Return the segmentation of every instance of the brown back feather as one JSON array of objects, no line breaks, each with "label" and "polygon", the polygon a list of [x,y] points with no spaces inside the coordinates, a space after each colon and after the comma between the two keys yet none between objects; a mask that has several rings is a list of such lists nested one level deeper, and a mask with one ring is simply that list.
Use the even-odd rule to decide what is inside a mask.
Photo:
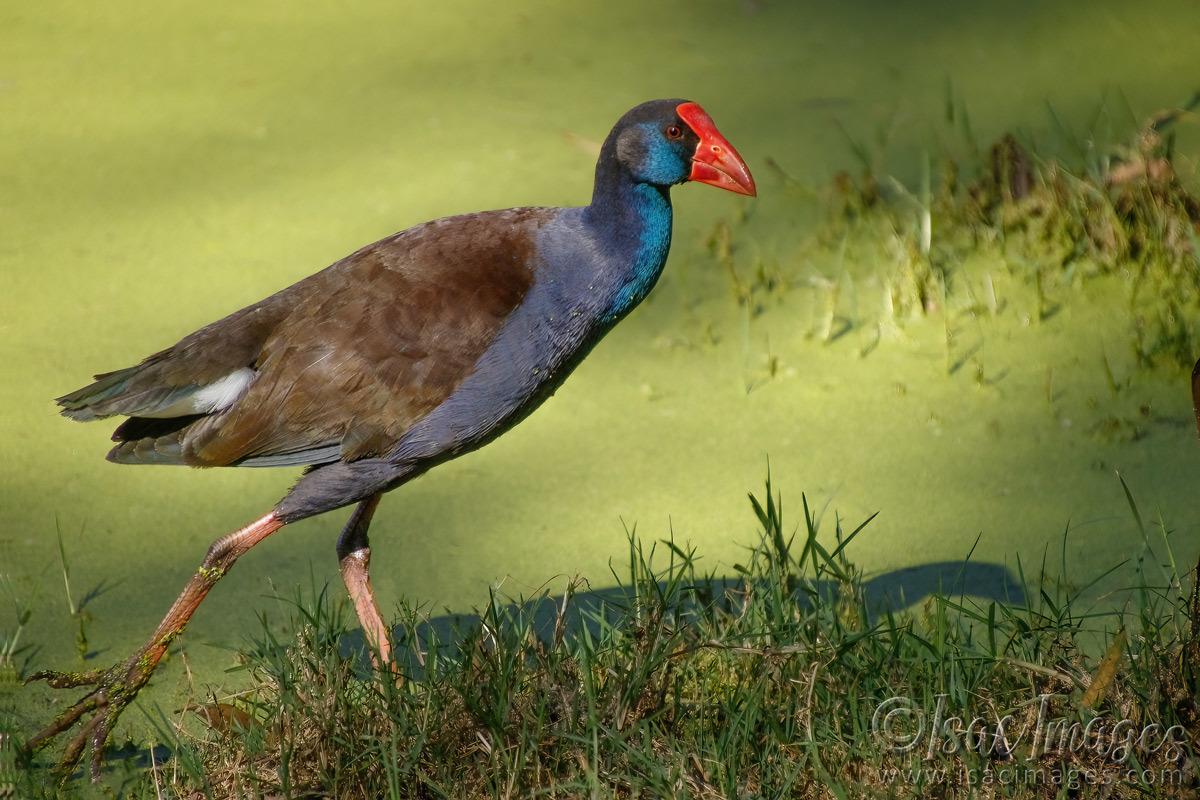
[{"label": "brown back feather", "polygon": [[[259,376],[234,405],[170,433],[182,445],[180,462],[196,466],[222,466],[253,458],[340,443],[342,460],[384,455],[406,430],[445,399],[469,373],[534,280],[536,230],[554,214],[552,209],[514,209],[449,218],[421,225],[372,244],[294,286],[188,336],[137,376],[135,389],[212,383],[240,367],[252,366]],[[127,423],[118,429],[134,435],[156,429]]]}]

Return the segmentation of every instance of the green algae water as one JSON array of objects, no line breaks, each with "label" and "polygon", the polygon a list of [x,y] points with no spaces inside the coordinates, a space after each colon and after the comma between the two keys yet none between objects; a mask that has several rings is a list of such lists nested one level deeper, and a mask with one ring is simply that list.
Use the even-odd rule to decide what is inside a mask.
[{"label": "green algae water", "polygon": [[[538,413],[502,439],[387,496],[373,525],[373,582],[385,613],[403,597],[435,614],[484,604],[490,587],[525,596],[579,573],[601,588],[627,547],[624,529],[693,543],[716,574],[728,574],[756,533],[744,492],[760,487],[768,464],[786,505],[798,509],[800,492],[855,525],[877,510],[856,557],[871,577],[933,564],[971,559],[1011,569],[1060,551],[1065,528],[1073,576],[1084,581],[1139,550],[1143,542],[1115,473],[1125,477],[1147,519],[1163,521],[1181,564],[1193,562],[1200,536],[1199,456],[1185,374],[1140,371],[1129,352],[1119,281],[1099,282],[1062,299],[1060,313],[1025,325],[1037,298],[997,267],[995,290],[1006,306],[994,319],[956,318],[951,325],[969,366],[948,370],[943,318],[919,318],[871,348],[856,328],[828,342],[816,335],[827,279],[849,274],[870,317],[877,263],[807,263],[800,247],[813,221],[767,159],[810,186],[856,164],[852,144],[864,141],[886,169],[912,179],[920,154],[935,146],[949,84],[968,107],[981,143],[1013,128],[1049,135],[1053,113],[1083,132],[1103,92],[1119,92],[1140,119],[1195,92],[1200,10],[1192,3],[831,3],[701,2],[354,4],[213,3],[170,10],[128,1],[89,7],[53,2],[0,8],[0,416],[0,571],[33,614],[22,636],[28,669],[106,667],[142,644],[216,538],[266,513],[296,477],[296,471],[116,467],[104,461],[111,425],[76,425],[57,416],[51,399],[85,384],[92,373],[125,367],[211,321],[286,286],[380,236],[438,216],[515,205],[579,205],[589,200],[596,142],[627,108],[652,97],[686,96],[702,103],[757,174],[761,196],[751,201],[695,185],[676,188],[676,243],[662,283]],[[206,600],[182,641],[188,667],[199,684],[235,681],[229,650],[298,583],[339,583],[333,545],[347,511],[288,527],[251,551]],[[748,272],[757,258],[794,279],[758,310],[740,306],[704,242],[715,223],[751,211],[749,223],[733,226],[735,263]],[[140,703],[178,708],[182,659],[169,659]],[[28,689],[28,717],[42,723],[73,694]],[[74,606],[83,606],[85,637],[70,612],[60,541]],[[1127,389],[1112,391],[1104,362]],[[17,626],[5,604],[0,632]]]}]

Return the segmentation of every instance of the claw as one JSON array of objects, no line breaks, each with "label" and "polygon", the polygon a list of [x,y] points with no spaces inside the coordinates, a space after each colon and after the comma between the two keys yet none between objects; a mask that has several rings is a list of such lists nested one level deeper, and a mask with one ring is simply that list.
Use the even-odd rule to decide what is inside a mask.
[{"label": "claw", "polygon": [[36,681],[43,680],[53,688],[71,688],[98,684],[105,672],[98,670],[91,670],[84,672],[67,672],[46,670],[35,673],[26,680],[26,684]]},{"label": "claw", "polygon": [[94,684],[94,689],[61,714],[47,727],[26,743],[25,752],[30,755],[44,748],[60,734],[70,730],[88,713],[94,713],[67,744],[52,773],[62,780],[75,770],[86,746],[90,755],[90,776],[93,781],[99,781],[108,737],[112,723],[150,677],[150,671],[139,670],[142,653],[138,652],[127,661],[104,671],[96,670],[80,673],[45,671],[37,673],[25,681],[45,680],[52,688],[70,688]]},{"label": "claw", "polygon": [[57,736],[75,726],[84,715],[95,711],[94,716],[84,724],[78,734],[69,741],[53,771],[56,776],[63,778],[74,771],[90,738],[92,742],[93,779],[98,779],[99,773],[98,763],[103,757],[104,738],[97,742],[94,734],[99,726],[107,734],[107,725],[103,724],[110,714],[106,686],[117,671],[116,667],[104,672],[95,670],[84,673],[69,673],[50,671],[39,672],[29,678],[26,683],[41,679],[54,688],[70,688],[92,684],[97,687],[57,717],[52,723],[25,744],[26,754],[32,754],[44,748]]}]

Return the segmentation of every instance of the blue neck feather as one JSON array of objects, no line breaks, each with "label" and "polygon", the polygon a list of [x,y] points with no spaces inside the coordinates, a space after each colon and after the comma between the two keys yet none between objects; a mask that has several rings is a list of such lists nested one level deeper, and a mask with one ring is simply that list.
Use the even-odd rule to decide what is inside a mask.
[{"label": "blue neck feather", "polygon": [[596,232],[610,263],[623,265],[619,287],[605,316],[608,321],[615,323],[640,303],[654,286],[665,265],[671,242],[673,213],[668,188],[636,181],[626,173],[616,171],[598,177],[592,203],[585,209],[584,219]]}]

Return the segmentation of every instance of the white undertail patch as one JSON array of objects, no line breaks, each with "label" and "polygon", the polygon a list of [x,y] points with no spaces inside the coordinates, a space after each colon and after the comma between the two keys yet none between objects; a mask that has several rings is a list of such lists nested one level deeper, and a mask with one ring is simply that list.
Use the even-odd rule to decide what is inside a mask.
[{"label": "white undertail patch", "polygon": [[192,397],[195,413],[210,413],[226,409],[233,405],[253,382],[258,374],[252,369],[247,367],[238,370],[207,386],[200,388]]},{"label": "white undertail patch", "polygon": [[237,370],[210,384],[198,387],[193,391],[170,405],[153,411],[135,414],[135,416],[154,418],[171,418],[199,414],[208,414],[224,410],[233,405],[256,379],[257,374],[253,369],[246,367]]}]

